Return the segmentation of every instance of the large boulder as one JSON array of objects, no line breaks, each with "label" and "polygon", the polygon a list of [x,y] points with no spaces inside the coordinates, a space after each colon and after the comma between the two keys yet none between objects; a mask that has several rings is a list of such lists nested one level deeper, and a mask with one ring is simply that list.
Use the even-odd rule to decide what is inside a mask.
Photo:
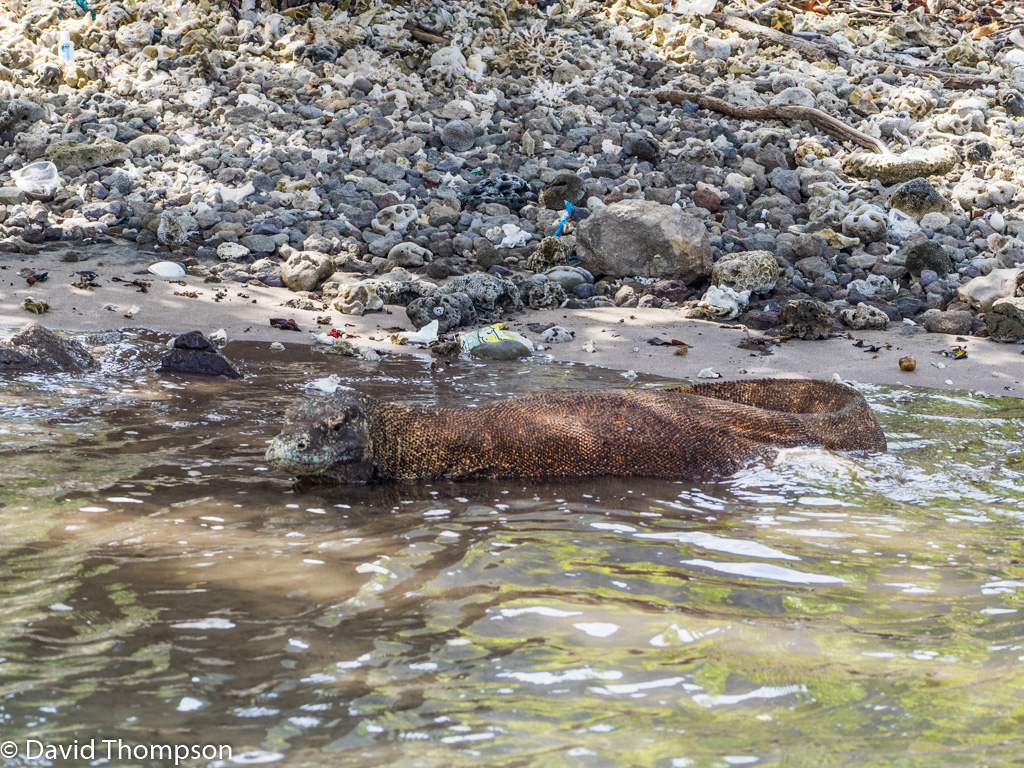
[{"label": "large boulder", "polygon": [[23,330],[6,341],[0,343],[0,371],[9,370],[26,370],[44,372],[82,372],[98,368],[98,364],[78,341],[61,337],[36,323],[29,323]]},{"label": "large boulder", "polygon": [[686,283],[700,282],[710,275],[712,267],[711,250],[705,228],[701,222],[677,209],[653,201],[625,200],[608,206],[596,212],[577,226],[577,252],[580,266],[597,275],[616,277],[639,276],[681,280]]}]

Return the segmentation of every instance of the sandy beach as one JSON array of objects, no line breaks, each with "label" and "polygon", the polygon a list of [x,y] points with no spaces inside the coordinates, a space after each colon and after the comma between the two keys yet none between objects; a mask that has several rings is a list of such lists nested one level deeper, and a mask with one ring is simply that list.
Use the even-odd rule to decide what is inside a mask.
[{"label": "sandy beach", "polygon": [[[732,324],[686,319],[674,310],[607,307],[587,310],[532,310],[505,318],[506,326],[539,343],[538,335],[529,331],[527,325],[557,323],[576,333],[573,342],[547,345],[540,353],[561,360],[693,381],[708,368],[726,379],[784,376],[829,379],[836,375],[845,381],[976,391],[1024,398],[1024,346],[930,333],[913,324],[893,324],[887,331],[866,331],[819,341],[770,341],[770,337]],[[430,354],[424,350],[391,344],[389,327],[415,330],[400,305],[361,316],[345,315],[329,307],[312,311],[281,306],[297,296],[288,289],[253,286],[235,282],[207,283],[191,276],[178,281],[155,277],[145,271],[160,255],[136,252],[132,244],[112,243],[73,248],[81,261],[70,263],[62,261],[69,248],[57,245],[30,256],[5,255],[0,264],[0,328],[15,329],[34,320],[54,330],[85,331],[142,327],[170,333],[225,330],[229,340],[239,340],[314,344],[313,335],[334,328],[358,336],[350,341],[387,354]],[[20,306],[29,297],[48,302],[51,310],[36,316]],[[270,326],[270,318],[294,318],[301,332],[283,331]],[[674,354],[679,347],[649,345],[652,338],[689,344],[686,356]],[[96,272],[95,289],[73,287],[83,272]],[[29,286],[19,271],[48,272],[46,281]],[[901,371],[898,360],[907,355],[916,359],[914,372]],[[945,356],[958,346],[967,350],[967,358]],[[317,316],[331,316],[332,326],[317,326]],[[132,281],[149,283],[145,294]],[[583,350],[588,341],[594,341],[594,353]],[[751,344],[749,339],[766,339],[764,344]],[[139,311],[126,318],[133,306]]]}]

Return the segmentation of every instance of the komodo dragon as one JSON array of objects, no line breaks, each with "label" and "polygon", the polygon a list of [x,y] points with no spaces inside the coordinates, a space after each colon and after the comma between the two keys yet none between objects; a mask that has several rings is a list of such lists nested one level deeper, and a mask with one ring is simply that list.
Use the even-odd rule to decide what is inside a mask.
[{"label": "komodo dragon", "polygon": [[284,429],[274,440],[266,455],[267,460],[299,477],[346,483],[483,478],[536,478],[617,476],[699,479],[728,475],[757,458],[769,457],[782,447],[815,445],[834,450],[884,451],[887,443],[876,419],[863,397],[853,389],[837,383],[801,380],[760,380],[709,384],[670,390],[576,390],[515,397],[481,407],[440,409],[409,407],[375,400],[351,390],[302,401],[287,411]]}]

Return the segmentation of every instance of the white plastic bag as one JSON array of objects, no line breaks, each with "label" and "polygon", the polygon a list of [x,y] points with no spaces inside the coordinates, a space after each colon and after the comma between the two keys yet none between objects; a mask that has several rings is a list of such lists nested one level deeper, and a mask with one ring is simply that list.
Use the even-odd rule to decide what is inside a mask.
[{"label": "white plastic bag", "polygon": [[11,175],[16,187],[26,193],[39,196],[48,196],[53,194],[62,182],[56,167],[51,161],[39,161],[29,164],[20,170],[12,171]]}]

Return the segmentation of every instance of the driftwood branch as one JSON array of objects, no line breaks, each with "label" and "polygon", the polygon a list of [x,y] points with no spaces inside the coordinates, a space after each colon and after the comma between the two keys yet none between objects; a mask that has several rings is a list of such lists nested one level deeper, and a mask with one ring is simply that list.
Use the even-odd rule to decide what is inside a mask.
[{"label": "driftwood branch", "polygon": [[844,141],[852,141],[878,154],[889,155],[890,151],[883,142],[851,127],[845,123],[816,108],[794,105],[769,105],[758,107],[749,107],[736,105],[722,99],[715,98],[699,92],[690,92],[671,90],[647,92],[660,101],[675,104],[679,104],[685,100],[696,104],[702,108],[739,119],[792,121],[803,120],[811,123],[820,130]]},{"label": "driftwood branch", "polygon": [[844,58],[852,58],[863,63],[873,63],[883,68],[889,67],[901,74],[936,78],[948,87],[959,90],[973,89],[996,84],[996,79],[973,75],[911,66],[893,62],[857,56],[850,56],[834,42],[826,38],[813,42],[755,23],[743,18],[717,13],[713,13],[708,16],[716,25],[734,30],[744,37],[756,39],[768,45],[779,45],[796,51],[809,61],[820,61],[827,58],[837,61]]},{"label": "driftwood branch", "polygon": [[427,44],[436,44],[444,46],[450,45],[451,41],[447,38],[439,36],[422,29],[411,22],[407,22],[403,27],[409,31],[412,37],[420,42]]}]

